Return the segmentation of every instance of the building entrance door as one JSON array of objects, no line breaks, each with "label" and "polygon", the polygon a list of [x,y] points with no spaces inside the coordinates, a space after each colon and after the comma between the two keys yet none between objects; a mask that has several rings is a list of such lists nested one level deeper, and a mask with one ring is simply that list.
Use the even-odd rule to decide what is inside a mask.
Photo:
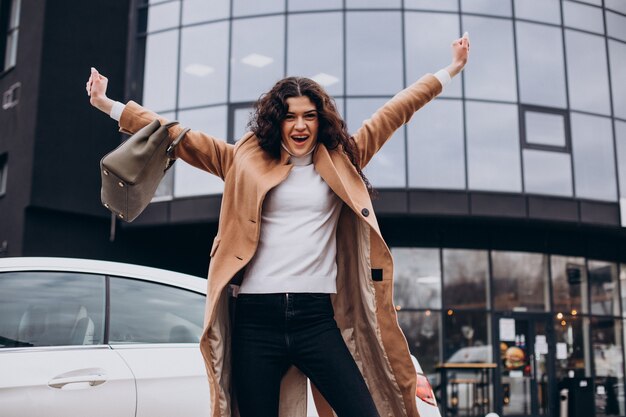
[{"label": "building entrance door", "polygon": [[496,361],[498,365],[495,380],[495,403],[498,414],[502,416],[551,416],[556,415],[556,383],[554,377],[554,334],[552,317],[548,314],[511,313],[494,315],[495,323],[494,329]]}]

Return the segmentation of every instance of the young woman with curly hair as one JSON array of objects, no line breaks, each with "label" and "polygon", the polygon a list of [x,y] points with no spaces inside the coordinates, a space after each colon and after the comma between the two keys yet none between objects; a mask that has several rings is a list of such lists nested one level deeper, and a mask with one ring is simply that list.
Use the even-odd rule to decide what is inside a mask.
[{"label": "young woman with curly hair", "polygon": [[[307,78],[291,77],[281,80],[257,101],[249,132],[234,145],[197,131],[190,131],[176,149],[176,157],[222,178],[225,182],[218,232],[211,249],[204,334],[199,342],[211,386],[211,417],[298,417],[306,415],[306,376],[311,380],[319,415],[332,416],[331,407],[338,417],[418,417],[415,400],[416,377],[405,338],[399,328],[392,301],[393,265],[390,252],[379,231],[370,196],[372,189],[362,170],[385,142],[421,107],[440,93],[444,85],[463,69],[468,57],[469,39],[466,35],[452,43],[452,64],[433,75],[429,73],[404,90],[379,109],[355,134],[349,135],[333,101],[320,85]],[[106,98],[107,79],[93,69],[86,86],[92,105],[119,121],[121,131],[134,133],[160,116],[131,101],[125,105]],[[181,132],[181,126],[170,127],[171,141]]]}]

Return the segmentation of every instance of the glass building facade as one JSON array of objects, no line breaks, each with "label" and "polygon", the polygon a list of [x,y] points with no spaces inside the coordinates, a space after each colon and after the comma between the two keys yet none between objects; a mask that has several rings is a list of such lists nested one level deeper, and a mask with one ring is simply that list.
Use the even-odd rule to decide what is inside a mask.
[{"label": "glass building facade", "polygon": [[[334,97],[352,132],[380,105],[427,72],[434,72],[450,63],[450,42],[468,30],[472,44],[469,66],[434,101],[415,114],[409,125],[398,130],[364,171],[378,190],[475,192],[542,197],[621,206],[626,212],[626,3],[622,0],[269,0],[136,0],[135,49],[138,55],[129,94],[162,115],[232,143],[244,134],[252,103],[282,77],[294,75],[314,78]],[[434,382],[444,415],[465,415],[476,411],[478,401],[489,401],[490,408],[502,415],[549,415],[557,409],[559,384],[566,379],[588,379],[594,386],[596,415],[626,415],[624,397],[623,301],[626,297],[626,266],[614,261],[552,253],[538,248],[530,252],[475,248],[422,247],[408,238],[392,250],[396,264],[395,302],[411,349]],[[222,181],[181,162],[160,186],[156,200],[172,200],[221,194]],[[441,371],[443,363],[492,363],[487,395],[479,396],[474,373]],[[511,360],[511,351],[523,356]]]}]

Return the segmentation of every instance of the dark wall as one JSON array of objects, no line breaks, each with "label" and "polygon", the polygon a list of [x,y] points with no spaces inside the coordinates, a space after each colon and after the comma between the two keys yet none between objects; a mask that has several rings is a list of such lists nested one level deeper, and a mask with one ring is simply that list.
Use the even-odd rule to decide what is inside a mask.
[{"label": "dark wall", "polygon": [[90,67],[94,66],[109,79],[109,97],[122,101],[123,93],[128,32],[129,0],[65,0],[47,3],[46,9],[35,145],[32,197],[32,206],[105,217],[109,214],[100,205],[100,183],[99,162],[102,156],[119,144],[120,135],[117,131],[117,123],[91,106],[85,88],[85,84],[90,74]]}]

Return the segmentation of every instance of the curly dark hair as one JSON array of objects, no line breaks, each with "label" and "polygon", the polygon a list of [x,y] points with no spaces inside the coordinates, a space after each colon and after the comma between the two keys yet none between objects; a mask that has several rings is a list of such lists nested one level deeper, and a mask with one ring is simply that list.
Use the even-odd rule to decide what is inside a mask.
[{"label": "curly dark hair", "polygon": [[260,147],[276,159],[280,158],[282,134],[281,124],[288,111],[287,98],[307,96],[316,107],[319,123],[317,142],[324,144],[329,150],[340,148],[353,165],[365,184],[369,193],[374,194],[373,188],[361,169],[359,157],[354,139],[347,131],[346,125],[338,112],[334,101],[318,83],[308,78],[302,77],[287,77],[277,82],[270,91],[262,95],[254,106],[254,112],[247,127],[257,136]]}]

